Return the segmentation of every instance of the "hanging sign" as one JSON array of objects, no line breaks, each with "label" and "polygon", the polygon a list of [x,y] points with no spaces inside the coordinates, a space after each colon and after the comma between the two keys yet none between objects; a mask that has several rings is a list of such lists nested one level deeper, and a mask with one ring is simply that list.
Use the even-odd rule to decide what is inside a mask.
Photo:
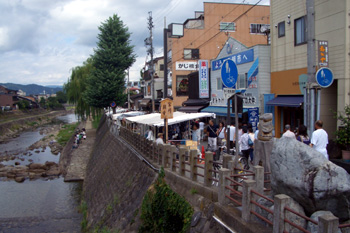
[{"label": "hanging sign", "polygon": [[200,60],[198,61],[199,69],[199,98],[209,98],[209,78],[208,65],[208,61],[206,60]]}]

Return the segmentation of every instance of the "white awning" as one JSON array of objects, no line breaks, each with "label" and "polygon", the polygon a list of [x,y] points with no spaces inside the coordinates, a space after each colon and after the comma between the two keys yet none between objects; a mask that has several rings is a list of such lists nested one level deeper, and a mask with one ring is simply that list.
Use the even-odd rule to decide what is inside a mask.
[{"label": "white awning", "polygon": [[144,112],[136,111],[132,111],[130,112],[125,112],[121,113],[113,114],[113,120],[115,120],[125,117],[137,116],[146,114]]},{"label": "white awning", "polygon": [[[174,119],[168,119],[168,125],[176,124],[182,122],[186,121],[193,120],[205,117],[210,117],[214,118],[217,116],[213,113],[188,113],[172,118]],[[159,127],[161,126],[164,126],[164,122],[164,121],[153,125]]]}]

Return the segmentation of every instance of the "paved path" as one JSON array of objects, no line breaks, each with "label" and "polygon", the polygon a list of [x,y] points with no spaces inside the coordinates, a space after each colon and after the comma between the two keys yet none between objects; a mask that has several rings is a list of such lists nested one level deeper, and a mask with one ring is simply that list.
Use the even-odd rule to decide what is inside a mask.
[{"label": "paved path", "polygon": [[86,121],[85,126],[87,138],[86,140],[82,140],[82,142],[77,149],[73,149],[70,164],[69,164],[67,169],[67,173],[64,179],[65,182],[84,180],[86,171],[87,164],[93,147],[96,135],[96,129],[93,129],[91,121]]}]

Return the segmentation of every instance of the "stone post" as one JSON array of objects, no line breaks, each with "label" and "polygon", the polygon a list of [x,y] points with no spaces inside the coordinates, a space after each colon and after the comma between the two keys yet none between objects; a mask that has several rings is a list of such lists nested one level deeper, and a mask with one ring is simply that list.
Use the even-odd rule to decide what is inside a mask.
[{"label": "stone post", "polygon": [[228,162],[228,169],[232,171],[235,169],[233,169],[234,167],[234,162],[235,161],[231,160],[229,161]]},{"label": "stone post", "polygon": [[221,205],[225,205],[229,204],[229,199],[225,197],[230,195],[230,190],[226,190],[225,186],[231,187],[230,186],[230,181],[225,178],[228,177],[229,177],[231,173],[230,169],[222,168],[219,171],[219,187],[218,200]]},{"label": "stone post", "polygon": [[232,161],[232,155],[224,154],[223,157],[223,166],[222,167],[224,168],[228,168],[228,163],[231,159]]},{"label": "stone post", "polygon": [[176,146],[172,145],[171,144],[170,152],[171,156],[170,157],[170,161],[171,171],[176,172],[176,153],[177,149]]},{"label": "stone post", "polygon": [[339,232],[339,219],[332,214],[331,213],[326,215],[320,216],[318,218],[318,232],[321,233],[330,233]]},{"label": "stone post", "polygon": [[168,156],[170,148],[170,145],[166,145],[166,143],[163,147],[162,160],[162,164],[163,168],[167,168],[168,166]]},{"label": "stone post", "polygon": [[285,224],[284,220],[285,218],[285,213],[284,208],[289,205],[291,198],[288,196],[284,194],[278,194],[280,195],[275,195],[274,200],[274,209],[273,228],[273,233],[283,233],[284,231],[288,231],[288,233],[290,229],[289,224]]},{"label": "stone post", "polygon": [[179,173],[182,177],[183,176],[185,175],[185,170],[184,172],[185,166],[185,155],[186,149],[184,147],[180,147],[179,152]]},{"label": "stone post", "polygon": [[256,182],[256,186],[255,191],[259,192],[257,193],[263,194],[264,188],[264,168],[261,166],[254,166],[253,169],[253,171],[255,175],[254,179]]},{"label": "stone post", "polygon": [[211,186],[212,180],[211,182],[212,174],[211,170],[213,170],[213,163],[209,161],[213,161],[213,153],[211,152],[206,152],[205,155],[204,173],[204,185],[207,186]]},{"label": "stone post", "polygon": [[255,189],[256,185],[256,181],[252,180],[245,180],[243,181],[242,200],[242,218],[247,222],[249,222],[251,218],[251,216],[250,212],[252,209],[252,205],[251,201],[253,197],[253,195],[251,192],[252,189]]},{"label": "stone post", "polygon": [[190,176],[192,181],[197,181],[197,174],[196,176],[197,171],[197,167],[195,166],[196,164],[196,159],[195,159],[197,156],[197,150],[190,150],[190,169],[191,171]]}]

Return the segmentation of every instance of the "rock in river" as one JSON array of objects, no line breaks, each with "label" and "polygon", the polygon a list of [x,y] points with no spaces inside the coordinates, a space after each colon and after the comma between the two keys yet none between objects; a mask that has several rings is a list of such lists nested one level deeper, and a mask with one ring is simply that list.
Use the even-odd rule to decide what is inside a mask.
[{"label": "rock in river", "polygon": [[303,206],[306,212],[310,214],[318,210],[327,210],[331,212],[342,220],[350,219],[350,175],[342,168],[327,160],[321,153],[294,139],[288,138],[282,138],[275,141],[271,156],[271,183],[273,191],[277,194],[285,194],[291,197]]}]

